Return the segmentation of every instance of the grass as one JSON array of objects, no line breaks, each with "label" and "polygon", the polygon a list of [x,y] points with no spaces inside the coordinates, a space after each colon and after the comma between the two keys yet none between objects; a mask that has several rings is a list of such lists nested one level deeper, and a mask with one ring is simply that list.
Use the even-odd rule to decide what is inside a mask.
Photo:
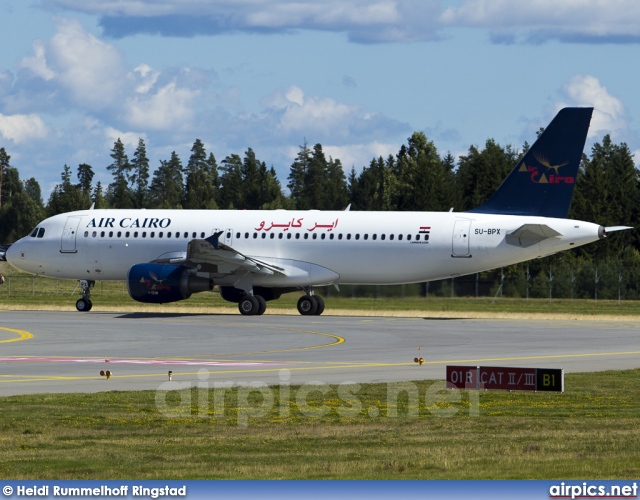
[{"label": "grass", "polygon": [[[506,317],[557,319],[575,319],[640,320],[638,301],[592,300],[548,299],[522,299],[506,298],[496,300],[492,297],[432,297],[424,298],[415,296],[370,298],[340,296],[330,288],[326,300],[326,315],[393,316],[406,316],[495,318]],[[0,262],[0,271],[8,280],[0,289],[0,310],[14,309],[75,310],[75,301],[80,297],[76,281],[34,277],[28,274],[15,272],[6,262]],[[92,294],[93,311],[148,311],[238,314],[236,305],[224,301],[217,292],[194,294],[190,299],[170,304],[141,304],[129,298],[125,282],[97,282]],[[268,314],[297,314],[296,305],[300,293],[285,294],[280,300],[268,302]]]},{"label": "grass", "polygon": [[[210,479],[214,478],[271,479],[277,478],[394,479],[578,479],[584,478],[631,479],[640,474],[640,400],[640,369],[631,371],[565,375],[567,391],[563,394],[511,392],[462,392],[458,402],[449,403],[442,394],[426,406],[426,392],[433,382],[415,382],[420,398],[418,406],[411,406],[406,396],[387,402],[387,384],[368,384],[351,389],[351,395],[338,395],[336,386],[323,395],[316,391],[309,394],[306,408],[297,406],[298,387],[290,387],[290,395],[281,406],[278,388],[268,389],[274,397],[270,402],[255,392],[228,390],[224,399],[224,417],[211,389],[208,404],[198,403],[198,391],[187,392],[191,399],[180,399],[176,391],[163,394],[173,418],[165,417],[153,391],[19,396],[2,398],[0,477],[7,479]],[[318,412],[324,404],[328,409],[324,416],[310,416],[310,412]],[[445,410],[456,413],[448,418],[436,414]],[[340,416],[339,411],[356,414]]]}]

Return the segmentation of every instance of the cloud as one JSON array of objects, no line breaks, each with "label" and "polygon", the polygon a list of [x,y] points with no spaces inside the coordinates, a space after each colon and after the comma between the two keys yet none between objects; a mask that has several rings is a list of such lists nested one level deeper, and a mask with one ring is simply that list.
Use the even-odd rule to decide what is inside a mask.
[{"label": "cloud", "polygon": [[400,147],[400,144],[392,144],[373,141],[373,142],[361,144],[350,144],[341,146],[323,145],[323,150],[327,156],[340,159],[346,175],[348,175],[352,166],[358,171],[363,167],[369,165],[372,159],[382,157],[385,159],[390,155],[395,155]]},{"label": "cloud", "polygon": [[44,0],[50,6],[100,16],[100,25],[108,37],[119,38],[142,33],[179,37],[239,32],[272,33],[283,33],[303,29],[347,33],[350,40],[365,43],[435,39],[440,0],[355,0],[348,2],[336,0],[184,0],[179,2],[164,0],[127,0],[113,1],[85,0]]},{"label": "cloud", "polygon": [[263,101],[264,108],[260,114],[241,115],[241,119],[252,122],[262,130],[261,134],[272,139],[299,141],[303,137],[311,138],[315,142],[334,142],[334,144],[358,142],[363,141],[369,142],[376,137],[382,137],[408,131],[408,125],[388,118],[378,113],[372,113],[359,106],[340,102],[330,97],[306,95],[302,89],[295,85],[284,91],[276,92]]},{"label": "cloud", "polygon": [[19,144],[36,139],[42,139],[46,137],[48,132],[43,120],[39,116],[34,114],[24,115],[20,114],[14,115],[6,115],[0,114],[0,135],[7,139],[12,140],[15,144]]},{"label": "cloud", "polygon": [[579,74],[575,76],[564,85],[562,90],[563,100],[556,104],[556,111],[566,106],[575,106],[594,107],[594,110],[589,131],[589,137],[599,136],[605,133],[614,133],[627,130],[628,125],[625,107],[621,100],[611,95],[595,76]]},{"label": "cloud", "polygon": [[441,26],[487,28],[492,31],[492,41],[499,43],[514,43],[520,41],[530,43],[539,43],[549,40],[583,43],[640,43],[640,4],[634,0],[618,0],[614,3],[606,0],[573,0],[569,1],[543,0],[529,0],[525,2],[514,2],[507,0],[466,0],[461,6],[445,8],[440,17]]}]

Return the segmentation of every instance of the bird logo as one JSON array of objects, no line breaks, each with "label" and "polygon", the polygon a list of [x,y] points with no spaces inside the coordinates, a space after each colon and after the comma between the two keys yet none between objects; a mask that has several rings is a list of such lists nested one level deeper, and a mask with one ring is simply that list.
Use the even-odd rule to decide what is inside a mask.
[{"label": "bird logo", "polygon": [[549,169],[553,169],[555,171],[555,175],[558,176],[559,174],[559,168],[565,166],[569,163],[568,161],[561,164],[553,165],[550,164],[547,158],[544,154],[540,154],[536,152],[534,152],[534,156],[538,162]]}]

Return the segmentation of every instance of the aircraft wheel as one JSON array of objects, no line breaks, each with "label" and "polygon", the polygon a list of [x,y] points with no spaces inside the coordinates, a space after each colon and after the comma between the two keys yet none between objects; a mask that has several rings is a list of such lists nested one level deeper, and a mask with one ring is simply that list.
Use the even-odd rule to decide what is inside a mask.
[{"label": "aircraft wheel", "polygon": [[249,295],[245,295],[240,301],[238,305],[240,313],[243,315],[255,315],[258,311],[260,306],[258,300],[255,296]]},{"label": "aircraft wheel", "polygon": [[76,309],[81,312],[86,312],[90,311],[92,307],[92,302],[88,299],[84,298],[80,298],[76,303]]},{"label": "aircraft wheel", "polygon": [[298,300],[297,307],[298,310],[301,315],[315,315],[318,308],[318,303],[315,297],[308,295],[304,295]]},{"label": "aircraft wheel", "polygon": [[267,305],[266,301],[263,297],[259,295],[255,295],[254,297],[256,298],[259,304],[259,307],[256,313],[256,315],[262,315],[266,311]]},{"label": "aircraft wheel", "polygon": [[315,313],[315,315],[321,315],[324,311],[325,307],[325,303],[322,297],[318,296],[319,295],[314,295],[313,297],[317,303],[317,309]]}]

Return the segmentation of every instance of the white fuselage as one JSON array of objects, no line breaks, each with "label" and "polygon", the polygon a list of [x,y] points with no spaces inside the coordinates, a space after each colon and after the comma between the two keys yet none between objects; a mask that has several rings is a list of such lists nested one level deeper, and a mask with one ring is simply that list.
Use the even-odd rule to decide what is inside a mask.
[{"label": "white fuselage", "polygon": [[[330,284],[394,284],[428,281],[477,272],[545,256],[598,240],[601,228],[596,224],[565,219],[468,213],[412,212],[289,211],[160,210],[86,210],[53,216],[37,225],[45,234],[24,237],[11,247],[7,256],[12,265],[34,274],[58,278],[86,280],[125,280],[132,265],[165,259],[185,257],[189,240],[208,237],[221,230],[220,242],[245,255],[286,270],[282,273],[253,276],[253,285],[279,287]],[[553,229],[558,235],[524,245],[515,244],[507,236],[525,224],[542,225]],[[223,277],[217,284],[233,285]]]}]

